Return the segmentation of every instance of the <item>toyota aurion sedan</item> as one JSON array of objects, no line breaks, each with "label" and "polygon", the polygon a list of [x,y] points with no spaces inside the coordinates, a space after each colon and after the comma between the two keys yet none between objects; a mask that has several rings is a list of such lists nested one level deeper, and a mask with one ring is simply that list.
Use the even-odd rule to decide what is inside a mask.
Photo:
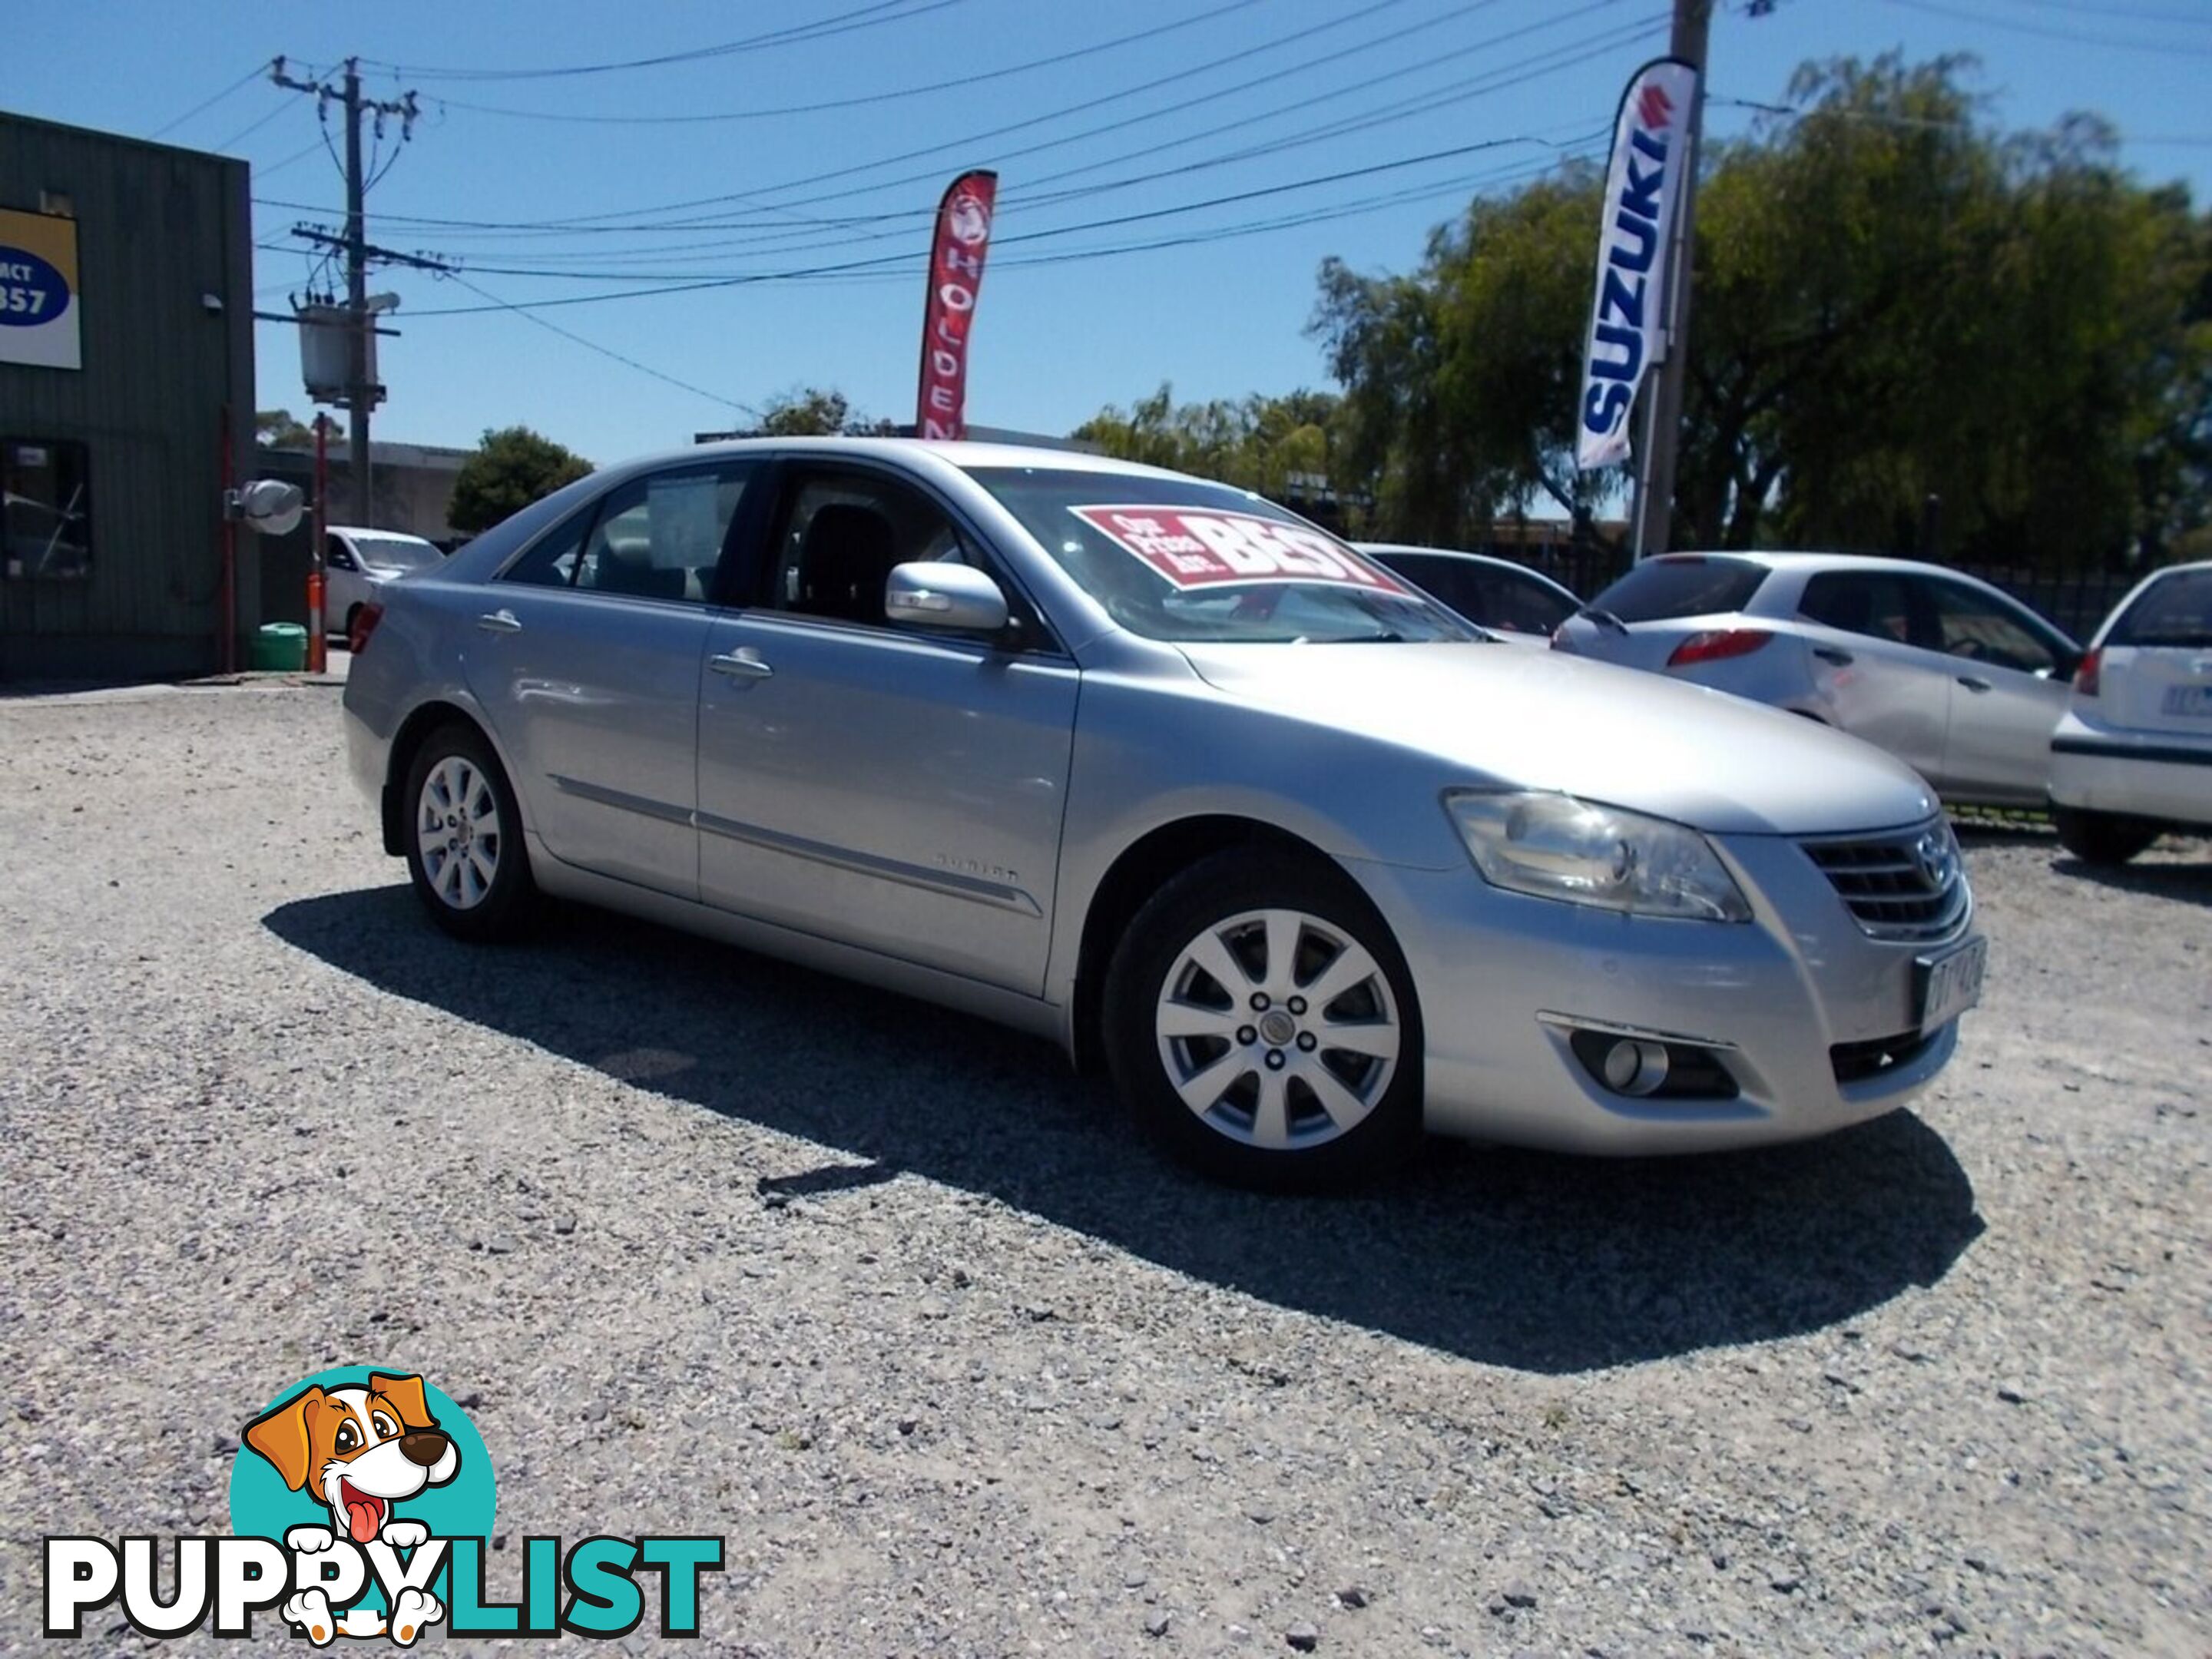
[{"label": "toyota aurion sedan", "polygon": [[2038,809],[2044,805],[2051,735],[2067,704],[2069,679],[2082,654],[2071,638],[1990,584],[1935,565],[1869,556],[1752,552],[1660,556],[1640,563],[1599,594],[1554,635],[1555,648],[1682,678],[1789,710],[1869,740],[1911,764],[1948,799]]},{"label": "toyota aurion sedan", "polygon": [[1430,1130],[1595,1153],[1686,1152],[1818,1135],[1895,1109],[1946,1066],[1985,956],[1956,845],[1929,790],[1907,768],[1857,740],[1729,696],[1489,639],[1341,542],[1250,493],[1079,453],[982,445],[827,438],[715,445],[605,470],[523,511],[365,612],[344,699],[351,767],[433,919],[469,940],[508,934],[541,893],[630,912],[1037,1032],[1109,1071],[1134,1115],[1179,1154],[1222,1179],[1277,1188],[1337,1184],[1366,1174]]},{"label": "toyota aurion sedan", "polygon": [[2074,678],[2071,703],[2051,739],[2050,793],[2055,825],[2067,849],[2090,863],[2124,864],[2169,830],[2196,834],[2212,832],[2212,562],[2157,571],[2130,592],[2101,626]]}]

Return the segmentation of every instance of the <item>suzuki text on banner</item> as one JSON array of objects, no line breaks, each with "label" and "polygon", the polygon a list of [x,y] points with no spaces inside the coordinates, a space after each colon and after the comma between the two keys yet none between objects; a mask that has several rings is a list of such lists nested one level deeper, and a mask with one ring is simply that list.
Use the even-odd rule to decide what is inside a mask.
[{"label": "suzuki text on banner", "polygon": [[964,435],[965,380],[969,337],[982,277],[995,201],[996,173],[975,169],[955,179],[939,204],[931,256],[921,356],[916,434],[924,439],[956,440]]},{"label": "suzuki text on banner", "polygon": [[1599,265],[1578,408],[1577,465],[1583,471],[1618,463],[1629,454],[1628,416],[1645,373],[1664,353],[1671,235],[1679,204],[1698,71],[1686,62],[1668,58],[1646,64],[1631,79],[1618,116],[1604,198]]}]

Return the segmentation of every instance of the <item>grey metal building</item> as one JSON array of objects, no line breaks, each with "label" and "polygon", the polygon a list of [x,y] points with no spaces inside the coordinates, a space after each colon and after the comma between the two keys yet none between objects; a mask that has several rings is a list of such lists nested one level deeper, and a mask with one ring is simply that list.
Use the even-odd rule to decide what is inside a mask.
[{"label": "grey metal building", "polygon": [[252,532],[240,528],[227,617],[222,500],[227,463],[250,469],[255,456],[249,167],[241,161],[0,112],[0,485],[4,485],[4,544],[0,544],[0,678],[137,678],[208,672],[222,664],[225,633],[241,638],[262,621],[261,563]]}]

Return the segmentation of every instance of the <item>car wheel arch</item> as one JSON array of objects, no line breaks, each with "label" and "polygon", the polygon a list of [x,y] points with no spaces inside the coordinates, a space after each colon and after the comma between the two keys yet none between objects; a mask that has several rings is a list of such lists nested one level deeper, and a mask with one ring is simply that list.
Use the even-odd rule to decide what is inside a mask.
[{"label": "car wheel arch", "polygon": [[412,709],[394,732],[389,749],[381,804],[382,830],[386,853],[394,856],[404,855],[407,805],[402,799],[406,781],[420,748],[436,731],[448,725],[465,726],[481,736],[506,775],[526,834],[529,825],[527,808],[523,805],[514,768],[496,737],[474,712],[457,702],[435,698]]},{"label": "car wheel arch", "polygon": [[1309,859],[1341,874],[1342,866],[1316,844],[1275,824],[1231,814],[1211,814],[1178,819],[1153,828],[1121,851],[1094,889],[1084,916],[1078,955],[1070,1029],[1073,1059],[1079,1072],[1087,1074],[1101,1070],[1101,1030],[1107,974],[1115,945],[1139,909],[1170,880],[1202,859],[1239,847],[1262,848]]}]

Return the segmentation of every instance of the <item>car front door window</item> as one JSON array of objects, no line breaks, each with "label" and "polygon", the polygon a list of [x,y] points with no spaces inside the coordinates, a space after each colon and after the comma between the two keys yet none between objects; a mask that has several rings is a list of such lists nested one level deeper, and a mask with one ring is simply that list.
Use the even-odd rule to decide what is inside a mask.
[{"label": "car front door window", "polygon": [[1930,582],[1938,635],[1936,648],[1949,655],[2033,675],[2050,672],[2057,662],[2054,651],[2001,600],[1955,582],[1939,580]]}]

